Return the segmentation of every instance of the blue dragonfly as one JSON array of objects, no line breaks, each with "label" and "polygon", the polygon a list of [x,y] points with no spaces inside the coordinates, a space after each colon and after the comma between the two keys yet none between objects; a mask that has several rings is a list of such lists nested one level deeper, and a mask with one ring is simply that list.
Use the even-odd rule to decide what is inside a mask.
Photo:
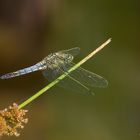
[{"label": "blue dragonfly", "polygon": [[[51,82],[57,78],[65,72],[67,73],[68,70],[75,65],[73,62],[74,57],[79,54],[80,50],[81,49],[77,47],[68,50],[64,50],[50,54],[41,61],[34,65],[17,71],[6,74],[0,77],[0,79],[7,79],[12,78],[18,76],[24,75],[33,72],[38,71],[42,71],[43,74],[46,79],[50,82]],[[68,88],[67,89],[82,93],[93,93],[91,88],[98,87],[100,88],[107,87],[108,83],[107,80],[100,76],[81,67],[79,67],[79,68],[72,72],[67,75],[67,77],[59,82],[58,85],[64,88]]]}]

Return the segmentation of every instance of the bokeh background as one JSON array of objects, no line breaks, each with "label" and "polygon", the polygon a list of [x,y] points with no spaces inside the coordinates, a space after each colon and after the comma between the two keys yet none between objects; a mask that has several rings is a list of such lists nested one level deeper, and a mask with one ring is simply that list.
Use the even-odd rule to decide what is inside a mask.
[{"label": "bokeh background", "polygon": [[[20,140],[32,139],[37,140],[78,140],[92,140],[139,140],[140,138],[140,52],[140,44],[139,40],[140,34],[140,0],[117,0],[119,1],[111,0],[56,0],[26,0],[22,1],[16,0],[0,0],[0,75],[20,69],[34,64],[41,60],[50,53],[65,49],[72,48],[76,46],[81,47],[81,54],[74,59],[76,63],[106,40],[111,37],[112,41],[109,46],[83,65],[83,67],[105,77],[109,82],[108,88],[104,89],[95,89],[96,96],[79,94],[61,88],[56,86],[51,89],[25,108],[30,110],[28,114],[29,122],[21,133]],[[7,80],[0,80],[0,108],[2,109],[10,105],[14,102],[20,103],[35,93],[46,85],[46,81],[40,72],[36,72],[28,75]],[[15,137],[3,137],[2,139],[6,140],[8,139],[15,140]]]}]

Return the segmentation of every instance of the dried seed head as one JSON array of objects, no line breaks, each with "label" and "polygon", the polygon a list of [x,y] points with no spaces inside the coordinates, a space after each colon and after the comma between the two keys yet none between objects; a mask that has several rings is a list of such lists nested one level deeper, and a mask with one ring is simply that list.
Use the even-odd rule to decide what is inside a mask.
[{"label": "dried seed head", "polygon": [[15,103],[14,102],[12,106],[8,106],[10,107],[8,109],[0,110],[0,136],[6,135],[11,136],[16,135],[14,136],[19,136],[20,134],[18,133],[18,129],[23,129],[24,127],[23,125],[27,123],[28,121],[28,119],[23,117],[26,115],[27,110],[19,109],[18,110],[18,105]]}]

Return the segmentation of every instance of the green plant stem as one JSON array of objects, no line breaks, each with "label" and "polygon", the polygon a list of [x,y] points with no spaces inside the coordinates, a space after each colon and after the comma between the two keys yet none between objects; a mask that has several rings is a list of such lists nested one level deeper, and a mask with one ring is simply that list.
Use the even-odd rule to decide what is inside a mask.
[{"label": "green plant stem", "polygon": [[62,75],[60,76],[55,80],[39,91],[28,99],[19,105],[19,109],[23,108],[24,107],[30,103],[44,93],[59,82],[60,81],[64,79],[67,75],[75,70],[83,64],[92,57],[98,52],[102,49],[108,44],[111,42],[111,39],[108,39],[107,41],[100,46],[95,50],[92,52],[78,63],[75,65],[70,69]]}]

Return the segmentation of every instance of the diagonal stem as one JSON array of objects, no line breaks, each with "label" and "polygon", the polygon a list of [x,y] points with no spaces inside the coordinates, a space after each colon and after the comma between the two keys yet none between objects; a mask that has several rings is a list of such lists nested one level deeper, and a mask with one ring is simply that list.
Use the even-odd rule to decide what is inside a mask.
[{"label": "diagonal stem", "polygon": [[59,81],[63,80],[67,75],[75,70],[83,64],[92,57],[106,46],[111,42],[111,38],[109,39],[96,49],[83,59],[75,65],[62,75],[60,76],[55,80],[39,91],[28,99],[19,105],[19,109],[23,108],[24,107],[40,96],[52,87],[56,85]]}]

